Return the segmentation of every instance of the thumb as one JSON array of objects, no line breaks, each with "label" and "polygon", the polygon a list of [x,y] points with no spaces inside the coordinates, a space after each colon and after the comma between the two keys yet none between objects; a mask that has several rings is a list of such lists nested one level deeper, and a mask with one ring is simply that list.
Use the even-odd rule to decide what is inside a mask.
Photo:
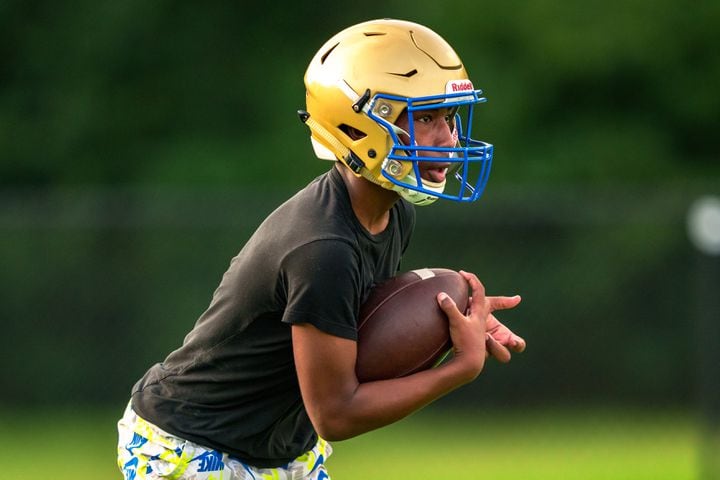
[{"label": "thumb", "polygon": [[456,308],[456,304],[452,298],[444,292],[440,292],[437,296],[438,303],[443,310],[448,313],[454,309],[452,308]]}]

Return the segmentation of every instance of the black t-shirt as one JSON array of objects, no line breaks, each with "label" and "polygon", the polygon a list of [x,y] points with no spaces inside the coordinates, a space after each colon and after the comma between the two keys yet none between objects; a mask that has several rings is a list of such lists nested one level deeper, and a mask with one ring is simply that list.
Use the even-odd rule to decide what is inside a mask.
[{"label": "black t-shirt", "polygon": [[396,274],[414,226],[415,212],[411,205],[401,199],[393,206],[388,227],[379,235],[372,235],[359,223],[352,210],[348,193],[340,173],[333,167],[275,210],[262,224],[231,263],[213,297],[210,305],[184,340],[183,345],[160,363],[153,366],[133,388],[132,407],[142,417],[171,433],[191,441],[226,452],[254,466],[275,467],[283,465],[312,448],[318,438],[303,406],[294,364],[290,324],[309,323],[330,334],[355,340],[358,310],[372,286]]}]

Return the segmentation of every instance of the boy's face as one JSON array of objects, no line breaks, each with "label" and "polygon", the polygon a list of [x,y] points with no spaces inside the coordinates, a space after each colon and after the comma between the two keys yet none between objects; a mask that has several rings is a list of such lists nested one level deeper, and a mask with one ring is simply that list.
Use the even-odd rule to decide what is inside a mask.
[{"label": "boy's face", "polygon": [[[436,108],[432,109],[422,110],[412,112],[415,144],[419,146],[442,147],[454,147],[457,142],[457,135],[454,123],[454,111],[449,108]],[[442,160],[448,157],[448,153],[435,151],[418,149],[416,154],[426,157],[437,157],[437,162],[422,161],[417,163],[423,180],[439,183],[444,182],[450,162]],[[410,132],[408,114],[406,110],[400,116],[395,124],[406,132]],[[400,134],[400,139],[405,145],[409,145],[410,141],[408,135]]]}]

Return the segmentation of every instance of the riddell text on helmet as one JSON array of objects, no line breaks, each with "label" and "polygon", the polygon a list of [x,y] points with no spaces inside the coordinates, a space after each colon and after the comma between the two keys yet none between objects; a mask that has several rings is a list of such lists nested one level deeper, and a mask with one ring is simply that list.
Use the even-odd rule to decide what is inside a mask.
[{"label": "riddell text on helmet", "polygon": [[466,91],[473,90],[473,86],[471,82],[467,81],[463,81],[465,82],[452,82],[450,85],[452,92],[461,92]]}]

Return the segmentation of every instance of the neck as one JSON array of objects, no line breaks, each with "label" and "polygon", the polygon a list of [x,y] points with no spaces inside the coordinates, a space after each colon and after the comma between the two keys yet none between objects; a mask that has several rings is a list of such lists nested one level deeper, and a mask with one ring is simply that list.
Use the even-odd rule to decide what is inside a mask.
[{"label": "neck", "polygon": [[345,166],[341,162],[337,162],[335,167],[340,171],[347,188],[355,216],[370,234],[378,234],[385,230],[389,222],[389,211],[399,198],[397,193],[379,186],[362,177],[357,177]]}]

